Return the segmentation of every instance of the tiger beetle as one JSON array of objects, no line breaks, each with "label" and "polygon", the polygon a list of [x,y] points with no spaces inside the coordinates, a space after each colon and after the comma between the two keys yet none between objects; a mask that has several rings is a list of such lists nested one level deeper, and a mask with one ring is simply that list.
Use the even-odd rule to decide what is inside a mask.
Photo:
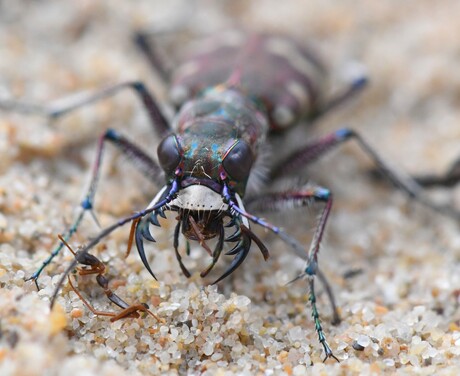
[{"label": "tiger beetle", "polygon": [[[307,262],[301,277],[307,278],[314,325],[326,359],[336,358],[326,340],[316,302],[315,281],[316,275],[324,285],[333,309],[335,320],[339,320],[330,286],[318,267],[318,255],[333,201],[333,195],[328,188],[307,185],[285,191],[274,191],[269,188],[288,174],[301,174],[304,167],[348,140],[355,140],[372,159],[379,170],[396,186],[413,199],[436,211],[459,219],[460,215],[454,209],[438,205],[425,196],[422,186],[445,185],[458,181],[460,170],[458,161],[445,176],[413,177],[402,175],[387,165],[359,134],[351,129],[341,129],[305,144],[286,157],[269,164],[261,151],[278,135],[305,119],[316,119],[358,93],[365,86],[366,77],[359,77],[343,90],[327,98],[324,84],[328,73],[320,59],[302,44],[284,36],[259,34],[246,35],[239,32],[229,32],[204,40],[174,72],[167,71],[147,33],[136,34],[136,42],[153,67],[171,86],[171,98],[178,112],[170,125],[155,99],[142,82],[124,82],[84,96],[73,97],[64,104],[44,107],[21,105],[16,106],[19,110],[43,113],[54,118],[127,89],[133,90],[145,107],[154,132],[161,140],[157,150],[158,162],[118,131],[108,128],[99,138],[91,182],[78,215],[53,252],[29,279],[37,283],[39,276],[76,232],[85,214],[92,213],[104,147],[108,141],[129,158],[143,173],[161,188],[146,209],[121,219],[103,230],[86,244],[66,270],[57,286],[51,305],[68,274],[80,263],[88,266],[91,273],[100,274],[102,263],[88,252],[116,229],[128,223],[132,226],[129,243],[135,242],[141,259],[149,273],[156,279],[144,250],[144,240],[154,242],[149,225],[160,226],[158,216],[165,218],[168,211],[177,212],[173,241],[176,257],[183,273],[190,276],[179,251],[179,238],[184,237],[188,248],[190,241],[198,242],[210,255],[211,263],[200,275],[205,277],[216,264],[226,243],[236,243],[226,254],[234,256],[228,268],[214,283],[219,282],[238,268],[246,258],[254,241],[265,259],[269,256],[267,248],[251,229],[251,222],[276,234]],[[251,213],[282,211],[294,207],[305,207],[316,203],[322,207],[310,246],[306,247],[279,227]],[[126,317],[138,316],[138,305],[130,306],[110,290],[109,299],[127,312]],[[206,241],[216,238],[214,249],[210,249]],[[102,278],[99,284],[106,290],[108,282]],[[225,235],[225,228],[234,228],[232,235]]]}]

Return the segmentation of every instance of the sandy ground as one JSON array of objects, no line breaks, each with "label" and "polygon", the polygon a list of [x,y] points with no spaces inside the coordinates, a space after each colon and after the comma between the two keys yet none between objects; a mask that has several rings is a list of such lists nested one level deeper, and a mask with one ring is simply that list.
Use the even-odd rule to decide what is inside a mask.
[{"label": "sandy ground", "polygon": [[[98,135],[108,126],[123,130],[155,155],[157,143],[139,104],[131,93],[124,93],[53,122],[39,116],[0,112],[0,375],[137,375],[141,374],[274,375],[457,374],[460,364],[459,256],[460,248],[459,223],[409,201],[403,194],[369,177],[370,161],[354,143],[343,147],[308,170],[313,180],[332,189],[336,199],[320,261],[334,288],[343,322],[333,327],[325,293],[319,292],[319,306],[326,336],[339,361],[322,362],[323,353],[313,327],[305,280],[285,286],[305,266],[277,239],[260,231],[273,256],[265,263],[256,251],[233,276],[216,286],[207,286],[213,277],[201,280],[197,273],[208,260],[197,247],[187,261],[194,274],[189,281],[181,274],[172,249],[171,224],[156,232],[158,243],[148,250],[160,282],[153,281],[135,253],[124,259],[129,228],[124,228],[108,238],[94,251],[107,265],[112,288],[129,302],[146,302],[165,322],[160,324],[150,317],[111,322],[106,318],[93,316],[66,284],[59,296],[55,310],[49,311],[49,296],[72,256],[66,251],[42,274],[39,293],[31,282],[24,282],[56,245],[56,237],[71,223],[88,178]],[[321,135],[347,124],[361,133],[389,162],[408,173],[443,172],[460,153],[460,73],[459,68],[460,3],[456,0],[388,2],[315,0],[309,1],[171,1],[167,2],[136,1],[0,1],[0,98],[17,98],[45,104],[66,94],[131,79],[142,79],[163,102],[167,91],[131,42],[132,31],[154,25],[161,28],[188,23],[192,32],[208,33],[230,27],[285,32],[313,46],[331,70],[331,92],[343,86],[354,72],[366,70],[371,82],[364,94],[317,122],[310,135]],[[103,226],[148,204],[157,189],[108,147],[101,187],[96,200],[97,217]],[[314,208],[271,217],[305,242],[310,238]],[[92,278],[78,278],[79,288],[98,309],[115,312]],[[460,209],[460,190],[439,189],[431,193],[430,198]],[[88,217],[71,243],[76,248],[98,232],[98,226]],[[167,40],[176,52],[182,48],[182,40]],[[216,277],[228,260],[222,260]],[[350,271],[362,271],[349,279]]]}]

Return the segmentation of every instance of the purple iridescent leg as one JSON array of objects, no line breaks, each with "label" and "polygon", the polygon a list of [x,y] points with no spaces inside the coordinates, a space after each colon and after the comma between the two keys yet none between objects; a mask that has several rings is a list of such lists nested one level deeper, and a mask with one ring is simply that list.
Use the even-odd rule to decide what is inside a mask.
[{"label": "purple iridescent leg", "polygon": [[420,185],[426,188],[439,187],[452,187],[460,182],[460,159],[457,159],[448,169],[445,174],[438,175],[432,174],[427,174],[418,176],[414,176],[414,180]]},{"label": "purple iridescent leg", "polygon": [[314,116],[316,118],[338,107],[350,99],[354,98],[358,94],[364,89],[367,85],[368,80],[366,76],[360,76],[353,80],[344,90],[329,98],[323,106],[318,109]]},{"label": "purple iridescent leg", "polygon": [[[418,184],[418,180],[423,184],[423,179],[413,178],[392,167],[391,168],[360,135],[353,130],[344,128],[327,135],[304,146],[283,160],[272,170],[271,177],[272,181],[286,174],[297,172],[306,165],[315,161],[339,145],[349,140],[355,140],[361,148],[374,162],[381,173],[399,189],[406,193],[410,198],[439,213],[450,216],[456,219],[460,219],[460,213],[451,207],[442,205],[435,203],[426,196],[422,186]],[[458,178],[460,161],[451,168],[451,177]],[[424,185],[429,185],[426,181]]]},{"label": "purple iridescent leg", "polygon": [[134,91],[141,100],[146,110],[155,133],[160,138],[171,131],[171,130],[155,99],[142,82],[136,81],[126,82],[117,84],[92,92],[77,93],[58,100],[48,105],[44,106],[33,104],[15,100],[2,100],[0,103],[0,108],[6,110],[48,116],[52,118],[57,118],[82,107],[112,96],[128,88]]},{"label": "purple iridescent leg", "polygon": [[[254,210],[267,211],[276,211],[285,209],[287,207],[303,207],[308,205],[313,202],[319,202],[324,203],[324,207],[319,218],[311,245],[308,253],[305,253],[304,247],[296,240],[287,234],[280,228],[273,225],[258,217],[251,214],[239,207],[233,199],[225,185],[223,193],[224,198],[231,208],[242,216],[259,225],[270,230],[279,236],[284,241],[293,247],[296,253],[303,258],[307,257],[307,264],[305,272],[309,280],[310,297],[310,301],[312,305],[312,315],[319,340],[323,347],[325,352],[325,360],[332,357],[338,361],[326,340],[320,321],[319,315],[316,304],[316,296],[314,286],[314,279],[318,272],[318,255],[323,237],[328,217],[330,213],[332,205],[332,195],[329,190],[319,187],[295,191],[269,194],[255,199],[248,203],[248,207]],[[334,321],[338,318],[335,313]]]},{"label": "purple iridescent leg", "polygon": [[[118,148],[149,178],[156,183],[160,184],[158,177],[161,176],[161,169],[153,159],[152,159],[144,152],[113,129],[109,129],[99,137],[96,158],[93,165],[92,176],[89,188],[81,204],[81,208],[79,213],[72,224],[69,229],[63,237],[66,242],[75,234],[86,213],[89,212],[94,216],[92,209],[93,209],[94,199],[97,187],[102,160],[105,142],[107,141],[114,144]],[[64,242],[60,242],[47,259],[42,264],[36,272],[25,280],[33,280],[39,289],[37,280],[42,272],[60,252],[64,246]]]},{"label": "purple iridescent leg", "polygon": [[165,83],[169,83],[171,74],[170,69],[168,69],[165,63],[163,58],[156,49],[151,37],[152,32],[138,31],[140,32],[136,32],[133,38],[136,45],[146,58],[150,64],[156,74],[157,74],[162,78]]}]

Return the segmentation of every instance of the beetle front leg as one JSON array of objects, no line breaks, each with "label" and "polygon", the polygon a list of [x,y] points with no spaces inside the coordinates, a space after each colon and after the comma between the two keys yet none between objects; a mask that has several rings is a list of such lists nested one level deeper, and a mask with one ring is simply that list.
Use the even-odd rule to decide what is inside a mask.
[{"label": "beetle front leg", "polygon": [[[294,206],[299,207],[307,206],[311,203],[316,202],[321,202],[326,203],[326,205],[317,228],[310,252],[314,249],[315,255],[307,254],[301,245],[293,244],[293,238],[291,241],[291,246],[297,256],[303,259],[308,259],[308,264],[312,263],[312,258],[317,260],[317,256],[321,239],[325,228],[327,217],[332,206],[332,195],[327,189],[319,188],[308,189],[297,191],[272,193],[254,198],[247,202],[247,206],[251,211],[264,212],[282,212]],[[317,266],[317,261],[315,269],[317,275],[324,287],[328,296],[333,312],[333,318],[332,322],[334,325],[340,323],[341,319],[337,309],[332,289],[329,282],[326,277]],[[303,274],[296,279],[303,277]],[[319,242],[314,240],[319,238]]]},{"label": "beetle front leg", "polygon": [[[132,143],[116,131],[112,129],[108,129],[99,137],[95,160],[93,166],[92,175],[89,187],[81,204],[80,211],[71,226],[63,237],[63,240],[68,241],[77,231],[86,213],[90,212],[96,220],[96,218],[93,213],[94,200],[97,188],[105,143],[109,142],[115,145],[124,154],[147,176],[152,180],[159,184],[159,177],[162,176],[161,169],[156,162],[138,147]],[[65,244],[62,240],[42,264],[26,281],[33,280],[36,286],[39,290],[38,279],[42,272],[60,252]]]},{"label": "beetle front leg", "polygon": [[[312,305],[312,315],[319,340],[325,351],[325,360],[331,357],[337,360],[326,340],[320,321],[319,315],[316,304],[316,297],[314,287],[314,279],[318,272],[318,255],[328,219],[332,206],[332,193],[327,189],[319,187],[307,188],[299,191],[281,192],[269,194],[253,199],[246,204],[251,210],[266,211],[282,211],[283,209],[295,207],[304,207],[314,202],[319,202],[324,204],[324,208],[318,221],[312,242],[308,253],[305,253],[304,248],[297,240],[287,234],[280,228],[273,225],[259,217],[253,215],[247,212],[244,208],[240,208],[232,198],[227,186],[224,186],[223,196],[225,200],[231,208],[244,217],[257,224],[272,231],[293,248],[296,253],[303,259],[307,258],[307,265],[304,273],[308,276],[309,280],[310,294],[310,301]],[[336,308],[334,298],[331,292],[330,286],[324,276],[321,276],[321,280],[325,283],[328,296],[331,301],[334,312],[334,321],[340,320]]]}]

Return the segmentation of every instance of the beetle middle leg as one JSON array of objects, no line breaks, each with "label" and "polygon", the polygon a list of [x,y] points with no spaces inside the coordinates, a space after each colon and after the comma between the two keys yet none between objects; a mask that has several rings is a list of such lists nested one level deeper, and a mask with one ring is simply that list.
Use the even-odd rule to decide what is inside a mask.
[{"label": "beetle middle leg", "polygon": [[[440,187],[449,188],[454,186],[460,183],[460,158],[453,162],[445,172],[440,174],[428,173],[412,176],[415,182],[422,187],[429,189],[434,188]],[[369,172],[374,179],[380,180],[383,178],[378,169],[373,169]]]},{"label": "beetle middle leg", "polygon": [[167,66],[163,58],[158,51],[154,43],[153,44],[150,37],[153,32],[143,31],[137,31],[133,37],[134,42],[138,48],[143,54],[146,58],[153,69],[162,79],[165,83],[170,81],[171,71]]},{"label": "beetle middle leg", "polygon": [[433,184],[445,182],[460,181],[459,171],[460,161],[455,162],[446,177],[424,178],[411,177],[389,166],[365,140],[356,132],[350,129],[344,128],[329,134],[302,147],[283,160],[273,169],[270,178],[274,180],[286,174],[297,171],[306,165],[313,162],[334,148],[349,140],[356,140],[361,149],[373,160],[379,170],[388,180],[405,193],[412,199],[422,204],[430,209],[458,220],[460,217],[460,212],[448,206],[438,204],[426,197],[423,186],[430,187],[430,178]]}]

